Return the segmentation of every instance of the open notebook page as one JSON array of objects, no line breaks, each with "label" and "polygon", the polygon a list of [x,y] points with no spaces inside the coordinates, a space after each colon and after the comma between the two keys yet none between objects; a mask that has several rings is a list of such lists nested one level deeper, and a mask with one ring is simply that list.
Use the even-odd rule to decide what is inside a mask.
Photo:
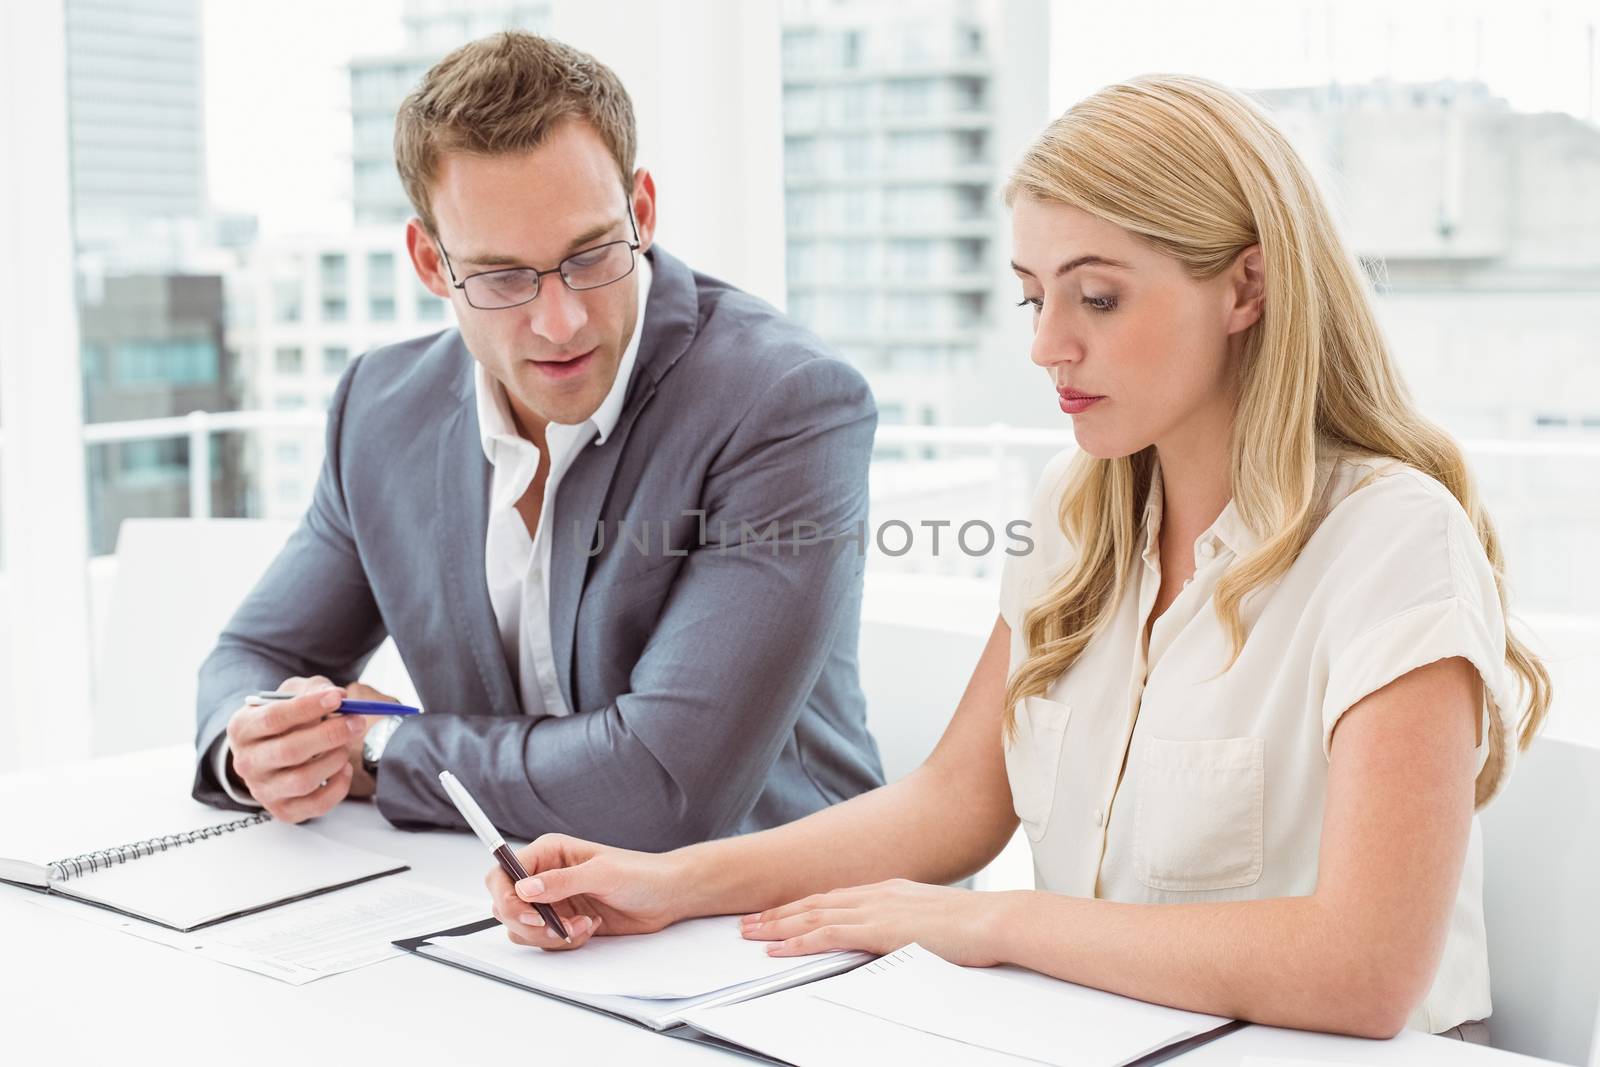
[{"label": "open notebook page", "polygon": [[101,904],[181,930],[191,930],[213,921],[406,868],[397,860],[329,840],[307,829],[269,821],[74,877],[52,886],[61,893]]}]

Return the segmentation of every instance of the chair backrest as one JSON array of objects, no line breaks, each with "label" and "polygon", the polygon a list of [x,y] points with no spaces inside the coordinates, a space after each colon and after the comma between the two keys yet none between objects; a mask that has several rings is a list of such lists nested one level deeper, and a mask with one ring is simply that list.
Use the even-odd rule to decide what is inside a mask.
[{"label": "chair backrest", "polygon": [[868,726],[878,745],[887,781],[894,781],[917,767],[933,749],[953,715],[981,653],[996,612],[994,593],[985,585],[967,580],[923,575],[869,574],[866,582],[859,647],[860,678],[867,702]]},{"label": "chair backrest", "polygon": [[[197,671],[228,619],[280,550],[296,524],[292,521],[216,519],[129,519],[120,526],[115,571],[94,687],[93,749],[97,756],[192,741],[194,732]],[[391,643],[385,644],[363,675],[391,693],[404,701],[415,697]]]},{"label": "chair backrest", "polygon": [[1600,1066],[1600,895],[1600,747],[1544,736],[1523,755],[1504,793],[1482,813],[1485,863],[1485,918],[1488,936],[1493,1007],[1489,1030],[1496,1047],[1569,1064]]}]

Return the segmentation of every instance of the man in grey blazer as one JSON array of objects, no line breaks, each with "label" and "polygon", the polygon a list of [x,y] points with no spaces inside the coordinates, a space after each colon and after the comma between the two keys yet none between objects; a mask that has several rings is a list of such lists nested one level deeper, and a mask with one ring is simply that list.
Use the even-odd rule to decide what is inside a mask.
[{"label": "man in grey blazer", "polygon": [[[553,830],[651,851],[786,822],[881,784],[882,770],[865,722],[856,658],[874,405],[863,378],[767,305],[654,249],[655,189],[649,172],[635,169],[632,106],[614,74],[588,56],[544,38],[509,32],[468,45],[441,61],[400,109],[396,159],[417,214],[406,241],[422,282],[454,305],[460,328],[376,350],[353,362],[330,403],[325,464],[304,522],[226,628],[200,672],[195,797],[220,806],[260,806],[292,822],[322,814],[348,796],[371,795],[390,822],[406,827],[462,825],[437,778],[452,770],[504,831],[529,838]],[[427,713],[407,718],[330,715],[343,696],[380,696],[353,681],[384,636],[393,636]],[[249,692],[280,687],[297,695],[269,706],[246,706]]]}]

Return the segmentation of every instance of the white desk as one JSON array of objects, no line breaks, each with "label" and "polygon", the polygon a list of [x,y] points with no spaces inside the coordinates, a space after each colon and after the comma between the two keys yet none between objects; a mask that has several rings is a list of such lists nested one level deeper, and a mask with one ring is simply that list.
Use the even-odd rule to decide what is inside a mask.
[{"label": "white desk", "polygon": [[[0,884],[0,1045],[6,1062],[19,1064],[128,1063],[309,1065],[372,1063],[385,1065],[526,1062],[546,1064],[731,1064],[752,1062],[738,1055],[660,1036],[607,1017],[408,956],[297,987],[211,961],[188,959],[180,952],[38,905],[39,895]],[[1417,1034],[1383,1043],[1251,1027],[1167,1062],[1183,1067],[1215,1067],[1255,1055],[1394,1067],[1481,1067],[1542,1062]],[[489,861],[477,841],[465,834],[394,831],[369,804],[347,803],[313,825],[326,836],[406,859],[415,877],[458,893],[480,894]],[[187,749],[164,749],[102,762],[188,780],[193,770]],[[0,775],[0,789],[33,775]],[[27,817],[9,809],[0,818]]]}]

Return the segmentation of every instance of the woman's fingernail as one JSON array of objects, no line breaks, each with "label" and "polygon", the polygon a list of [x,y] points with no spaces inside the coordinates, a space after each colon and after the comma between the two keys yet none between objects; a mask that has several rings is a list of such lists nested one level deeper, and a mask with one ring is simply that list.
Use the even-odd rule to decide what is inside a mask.
[{"label": "woman's fingernail", "polygon": [[545,924],[543,918],[536,913],[525,913],[519,916],[520,921],[528,925],[536,927],[543,927]]},{"label": "woman's fingernail", "polygon": [[515,889],[519,895],[526,897],[538,895],[544,891],[544,884],[540,878],[529,877],[516,883]]},{"label": "woman's fingernail", "polygon": [[325,709],[332,710],[338,707],[342,702],[342,698],[337,690],[330,689],[321,697],[321,706]]}]

